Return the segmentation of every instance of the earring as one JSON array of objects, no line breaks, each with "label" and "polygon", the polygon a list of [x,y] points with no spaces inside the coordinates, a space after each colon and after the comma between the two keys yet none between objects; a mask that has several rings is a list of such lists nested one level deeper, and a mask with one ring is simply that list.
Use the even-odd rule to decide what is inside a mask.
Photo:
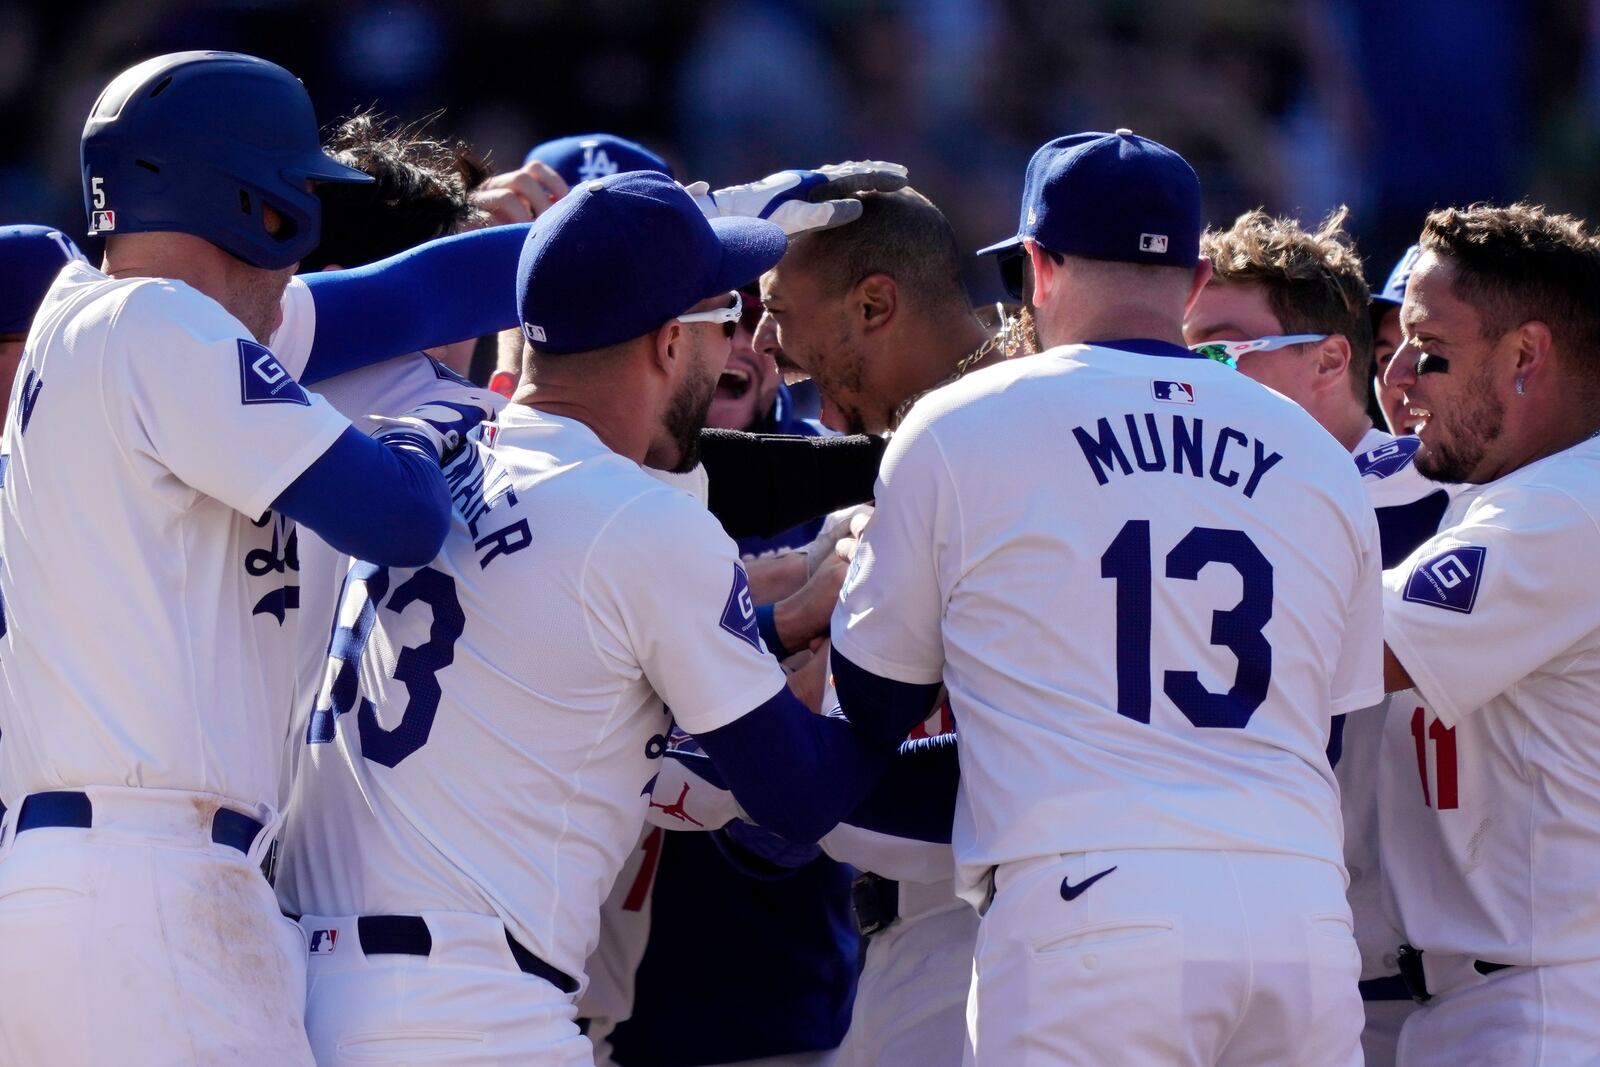
[{"label": "earring", "polygon": [[1515,382],[1514,387],[1517,396],[1525,396],[1525,385],[1523,377],[1518,377]]}]

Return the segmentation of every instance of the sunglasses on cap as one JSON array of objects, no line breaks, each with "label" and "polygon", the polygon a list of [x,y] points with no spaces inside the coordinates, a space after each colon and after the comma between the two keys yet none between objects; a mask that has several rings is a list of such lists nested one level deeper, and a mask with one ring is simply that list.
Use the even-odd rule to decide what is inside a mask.
[{"label": "sunglasses on cap", "polygon": [[1271,335],[1253,339],[1226,341],[1213,341],[1189,346],[1191,351],[1230,367],[1236,367],[1238,357],[1251,352],[1266,352],[1301,344],[1311,343],[1325,340],[1329,334],[1297,334],[1293,335]]},{"label": "sunglasses on cap", "polygon": [[732,291],[733,302],[730,306],[676,316],[674,320],[681,323],[716,323],[721,324],[724,336],[732,340],[743,313],[743,299],[739,291]]}]

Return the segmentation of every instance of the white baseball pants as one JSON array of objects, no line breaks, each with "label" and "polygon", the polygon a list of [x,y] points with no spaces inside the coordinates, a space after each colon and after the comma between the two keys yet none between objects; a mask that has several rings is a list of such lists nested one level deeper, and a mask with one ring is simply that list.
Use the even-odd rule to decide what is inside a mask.
[{"label": "white baseball pants", "polygon": [[296,925],[284,918],[258,864],[271,836],[271,816],[248,854],[212,840],[212,818],[223,798],[203,794],[145,789],[84,788],[93,805],[93,828],[43,827],[15,833],[18,808],[6,813],[0,846],[0,1064],[60,1067],[170,1067],[175,1064],[221,1067],[310,1067],[313,1061],[303,1025],[305,944]]},{"label": "white baseball pants", "polygon": [[1408,1017],[1401,1032],[1396,1057],[1397,1067],[1570,1067],[1600,1064],[1600,961],[1533,967],[1515,967],[1480,976],[1465,959],[1445,960],[1424,951],[1428,985],[1434,996]]},{"label": "white baseball pants", "polygon": [[996,873],[996,894],[979,927],[974,973],[973,1040],[977,1067],[1141,1067],[1359,1067],[1363,1011],[1357,988],[1359,965],[1341,868],[1323,861],[1267,853],[1139,850],[1046,857],[1003,866]]},{"label": "white baseball pants", "polygon": [[355,917],[302,916],[300,924],[309,947],[306,1025],[318,1067],[592,1067],[593,1047],[577,1028],[575,1000],[541,978],[521,972],[510,952],[503,924],[497,918],[459,913],[423,912],[432,940],[429,955],[364,954]]}]

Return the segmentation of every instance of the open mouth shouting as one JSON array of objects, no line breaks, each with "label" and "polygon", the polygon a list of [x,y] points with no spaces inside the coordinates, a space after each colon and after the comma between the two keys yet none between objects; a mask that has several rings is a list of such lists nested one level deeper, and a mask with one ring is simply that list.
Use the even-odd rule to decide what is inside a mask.
[{"label": "open mouth shouting", "polygon": [[723,371],[718,380],[715,394],[718,399],[737,400],[746,396],[753,384],[753,376],[747,368],[729,365]]}]

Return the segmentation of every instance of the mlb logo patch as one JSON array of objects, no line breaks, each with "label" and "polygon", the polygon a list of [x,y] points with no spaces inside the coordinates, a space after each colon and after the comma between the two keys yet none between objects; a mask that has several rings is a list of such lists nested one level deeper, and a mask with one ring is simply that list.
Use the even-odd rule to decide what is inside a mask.
[{"label": "mlb logo patch", "polygon": [[1417,564],[1407,582],[1403,596],[1406,601],[1429,605],[1463,613],[1470,613],[1474,607],[1487,549],[1477,546],[1459,546],[1442,552]]},{"label": "mlb logo patch", "polygon": [[247,405],[266,403],[291,403],[309,406],[311,402],[309,396],[299,384],[281,365],[269,349],[252,341],[237,339],[241,381],[241,402]]},{"label": "mlb logo patch", "polygon": [[1191,405],[1195,403],[1194,387],[1189,383],[1176,381],[1152,380],[1151,385],[1153,399],[1160,402]]},{"label": "mlb logo patch", "polygon": [[91,235],[115,230],[115,211],[109,210],[96,210],[92,211],[91,228]]},{"label": "mlb logo patch", "polygon": [[1402,437],[1362,454],[1355,459],[1359,473],[1363,476],[1370,475],[1378,479],[1388,478],[1404,469],[1412,460],[1421,443],[1418,437]]},{"label": "mlb logo patch", "polygon": [[755,611],[746,573],[742,566],[736,564],[733,583],[720,620],[720,626],[729,633],[748,642],[759,651],[763,651]]},{"label": "mlb logo patch", "polygon": [[542,343],[547,340],[546,331],[541,327],[534,324],[525,322],[523,325],[525,335],[530,343]]},{"label": "mlb logo patch", "polygon": [[1162,234],[1140,233],[1139,251],[1154,254],[1165,254],[1168,250],[1169,239],[1168,235]]},{"label": "mlb logo patch", "polygon": [[335,952],[338,935],[338,929],[318,929],[313,931],[308,946],[309,954],[331,954]]}]

